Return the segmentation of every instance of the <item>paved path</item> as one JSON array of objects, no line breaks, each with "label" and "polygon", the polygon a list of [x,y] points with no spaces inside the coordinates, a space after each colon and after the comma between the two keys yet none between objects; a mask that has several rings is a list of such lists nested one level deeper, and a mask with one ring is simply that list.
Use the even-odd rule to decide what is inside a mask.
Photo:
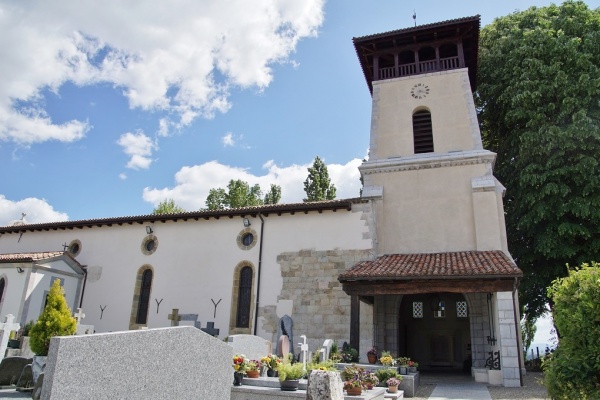
[{"label": "paved path", "polygon": [[434,390],[430,395],[429,400],[492,400],[487,386],[479,383],[465,383],[461,382],[459,383],[441,383],[437,384]]}]

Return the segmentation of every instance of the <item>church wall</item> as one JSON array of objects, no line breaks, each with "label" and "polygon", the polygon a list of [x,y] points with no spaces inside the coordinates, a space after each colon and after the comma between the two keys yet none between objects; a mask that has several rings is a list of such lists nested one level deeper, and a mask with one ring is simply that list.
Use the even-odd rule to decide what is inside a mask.
[{"label": "church wall", "polygon": [[[6,314],[11,314],[15,316],[15,322],[19,322],[22,309],[22,302],[24,298],[24,290],[26,282],[26,272],[18,273],[16,269],[21,264],[2,264],[0,267],[0,278],[5,278],[5,285],[4,292],[0,309],[0,316],[3,323]],[[26,268],[23,264],[22,268]]]},{"label": "church wall", "polygon": [[[78,239],[81,243],[81,250],[75,259],[88,270],[82,307],[86,315],[83,323],[94,325],[97,332],[124,330],[129,328],[136,282],[140,268],[150,266],[154,273],[150,297],[147,327],[170,326],[168,316],[175,307],[182,313],[198,314],[203,327],[211,320],[220,331],[220,338],[228,335],[231,309],[233,273],[239,262],[247,262],[256,270],[259,264],[261,222],[259,218],[250,218],[256,239],[255,244],[247,249],[238,246],[238,237],[244,229],[241,217],[218,218],[149,224],[128,224],[52,231],[26,232],[18,242],[19,234],[5,234],[0,241],[0,252],[5,253],[62,250],[62,244]],[[361,212],[331,211],[264,216],[264,234],[260,300],[260,309],[274,309],[282,296],[284,285],[290,290],[291,281],[284,281],[278,260],[280,254],[304,251],[322,252],[333,249],[363,250],[371,248],[370,232]],[[320,286],[315,283],[322,266],[318,260],[314,264],[306,260],[308,273],[299,275],[298,280],[306,279],[305,287]],[[157,245],[153,252],[145,254],[142,247],[147,238],[145,225],[151,226]],[[315,311],[310,302],[294,304],[294,311],[304,316]],[[259,322],[258,334],[271,340],[275,330],[265,330],[270,326]],[[320,277],[337,284],[337,268]],[[211,300],[219,303],[214,317],[215,308]],[[346,298],[342,300],[340,306],[345,307]],[[253,284],[256,293],[256,279]]]},{"label": "church wall", "polygon": [[[431,114],[435,153],[442,153],[482,149],[482,145],[467,69],[460,69],[378,81],[373,81],[373,98],[370,159],[384,159],[414,155],[412,120],[413,113],[421,109],[427,109]],[[415,85],[427,86],[429,90],[427,95],[418,99],[412,95]]]}]

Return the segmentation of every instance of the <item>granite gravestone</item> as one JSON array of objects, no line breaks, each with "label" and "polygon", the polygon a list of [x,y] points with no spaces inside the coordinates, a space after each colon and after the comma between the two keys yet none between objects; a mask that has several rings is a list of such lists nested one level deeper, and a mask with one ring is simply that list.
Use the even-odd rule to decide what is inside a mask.
[{"label": "granite gravestone", "polygon": [[230,397],[232,377],[231,361],[233,354],[232,348],[225,343],[191,326],[175,327],[74,336],[53,337],[51,341],[41,398],[48,399],[73,400],[98,398],[115,399],[125,398],[130,399],[225,399]]},{"label": "granite gravestone", "polygon": [[241,334],[237,335],[230,335],[228,338],[228,343],[233,349],[234,354],[242,354],[252,360],[258,360],[272,353],[272,346],[271,342],[261,337],[252,335]]}]

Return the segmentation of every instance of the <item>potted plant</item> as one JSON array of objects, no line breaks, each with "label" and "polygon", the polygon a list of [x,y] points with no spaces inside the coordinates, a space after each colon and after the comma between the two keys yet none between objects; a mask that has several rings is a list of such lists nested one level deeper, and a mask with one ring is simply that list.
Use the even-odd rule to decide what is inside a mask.
[{"label": "potted plant", "polygon": [[396,364],[396,360],[394,358],[391,354],[391,353],[387,351],[383,351],[382,354],[381,358],[379,360],[383,366],[392,366]]},{"label": "potted plant", "polygon": [[232,365],[234,370],[234,383],[233,381],[234,386],[242,386],[243,376],[245,375],[248,368],[248,359],[242,354],[237,354],[233,356],[233,361]]},{"label": "potted plant", "polygon": [[410,358],[408,357],[399,357],[397,360],[398,368],[401,375],[407,375],[408,373],[408,365],[410,361]]},{"label": "potted plant", "polygon": [[348,393],[348,395],[359,395],[362,393],[362,389],[367,387],[365,380],[368,374],[364,368],[360,367],[353,363],[353,364],[344,368],[341,373],[341,376],[344,381],[344,388]]},{"label": "potted plant", "polygon": [[260,370],[261,362],[257,360],[249,360],[246,372],[247,377],[250,378],[258,378],[260,374]]},{"label": "potted plant", "polygon": [[376,370],[376,375],[380,382],[381,387],[386,385],[386,381],[390,378],[399,378],[398,371],[394,368],[384,368]]},{"label": "potted plant", "polygon": [[346,391],[349,396],[358,396],[362,394],[362,391],[364,384],[362,380],[353,378],[348,380],[344,381],[344,385],[343,387]]},{"label": "potted plant", "polygon": [[372,389],[379,384],[379,380],[375,373],[371,372],[366,374],[363,380],[366,385],[368,390]]},{"label": "potted plant", "polygon": [[277,368],[280,363],[281,363],[281,359],[277,356],[273,354],[269,354],[269,355],[262,358],[261,361],[268,369],[267,370],[267,376],[269,377],[273,377],[277,376]]},{"label": "potted plant", "polygon": [[349,363],[358,362],[359,360],[359,353],[356,349],[352,348],[349,344],[345,342],[342,347],[341,355],[343,364],[344,363]]},{"label": "potted plant", "polygon": [[304,367],[302,363],[283,362],[278,365],[277,369],[279,377],[280,383],[280,387],[282,391],[295,391],[298,389],[299,379],[305,375]]},{"label": "potted plant", "polygon": [[375,347],[372,347],[367,353],[368,362],[371,364],[375,364],[377,360],[377,351]]},{"label": "potted plant", "polygon": [[417,362],[410,360],[408,363],[408,372],[411,373],[416,373],[419,365]]},{"label": "potted plant", "polygon": [[35,353],[32,364],[32,369],[33,381],[36,382],[38,377],[42,372],[45,366],[51,338],[55,336],[61,336],[74,335],[76,331],[76,319],[72,317],[71,312],[66,302],[64,294],[64,290],[60,284],[60,280],[56,279],[53,284],[48,293],[46,305],[43,311],[35,324],[31,328],[30,333],[30,348]]},{"label": "potted plant", "polygon": [[393,377],[388,379],[387,379],[386,383],[388,387],[388,392],[393,393],[397,393],[398,389],[399,384],[400,386],[401,380]]}]

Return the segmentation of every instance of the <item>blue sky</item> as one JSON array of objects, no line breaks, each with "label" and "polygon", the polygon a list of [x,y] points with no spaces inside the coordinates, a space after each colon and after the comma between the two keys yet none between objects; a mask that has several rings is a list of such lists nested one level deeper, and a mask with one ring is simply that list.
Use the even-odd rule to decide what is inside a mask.
[{"label": "blue sky", "polygon": [[[510,12],[551,3],[539,0],[522,1],[356,0],[266,0],[254,1],[182,0],[175,2],[127,2],[127,7],[120,1],[0,1],[0,207],[0,226],[25,214],[30,223],[148,214],[163,199],[170,198],[188,211],[202,208],[209,188],[224,187],[230,179],[242,179],[267,189],[271,182],[282,186],[283,202],[301,202],[306,169],[317,154],[325,159],[340,198],[357,197],[360,185],[357,167],[368,152],[370,121],[370,96],[352,45],[352,38],[412,26],[415,10],[418,25],[480,14],[483,26]],[[590,7],[600,7],[600,0],[588,0]]]}]

